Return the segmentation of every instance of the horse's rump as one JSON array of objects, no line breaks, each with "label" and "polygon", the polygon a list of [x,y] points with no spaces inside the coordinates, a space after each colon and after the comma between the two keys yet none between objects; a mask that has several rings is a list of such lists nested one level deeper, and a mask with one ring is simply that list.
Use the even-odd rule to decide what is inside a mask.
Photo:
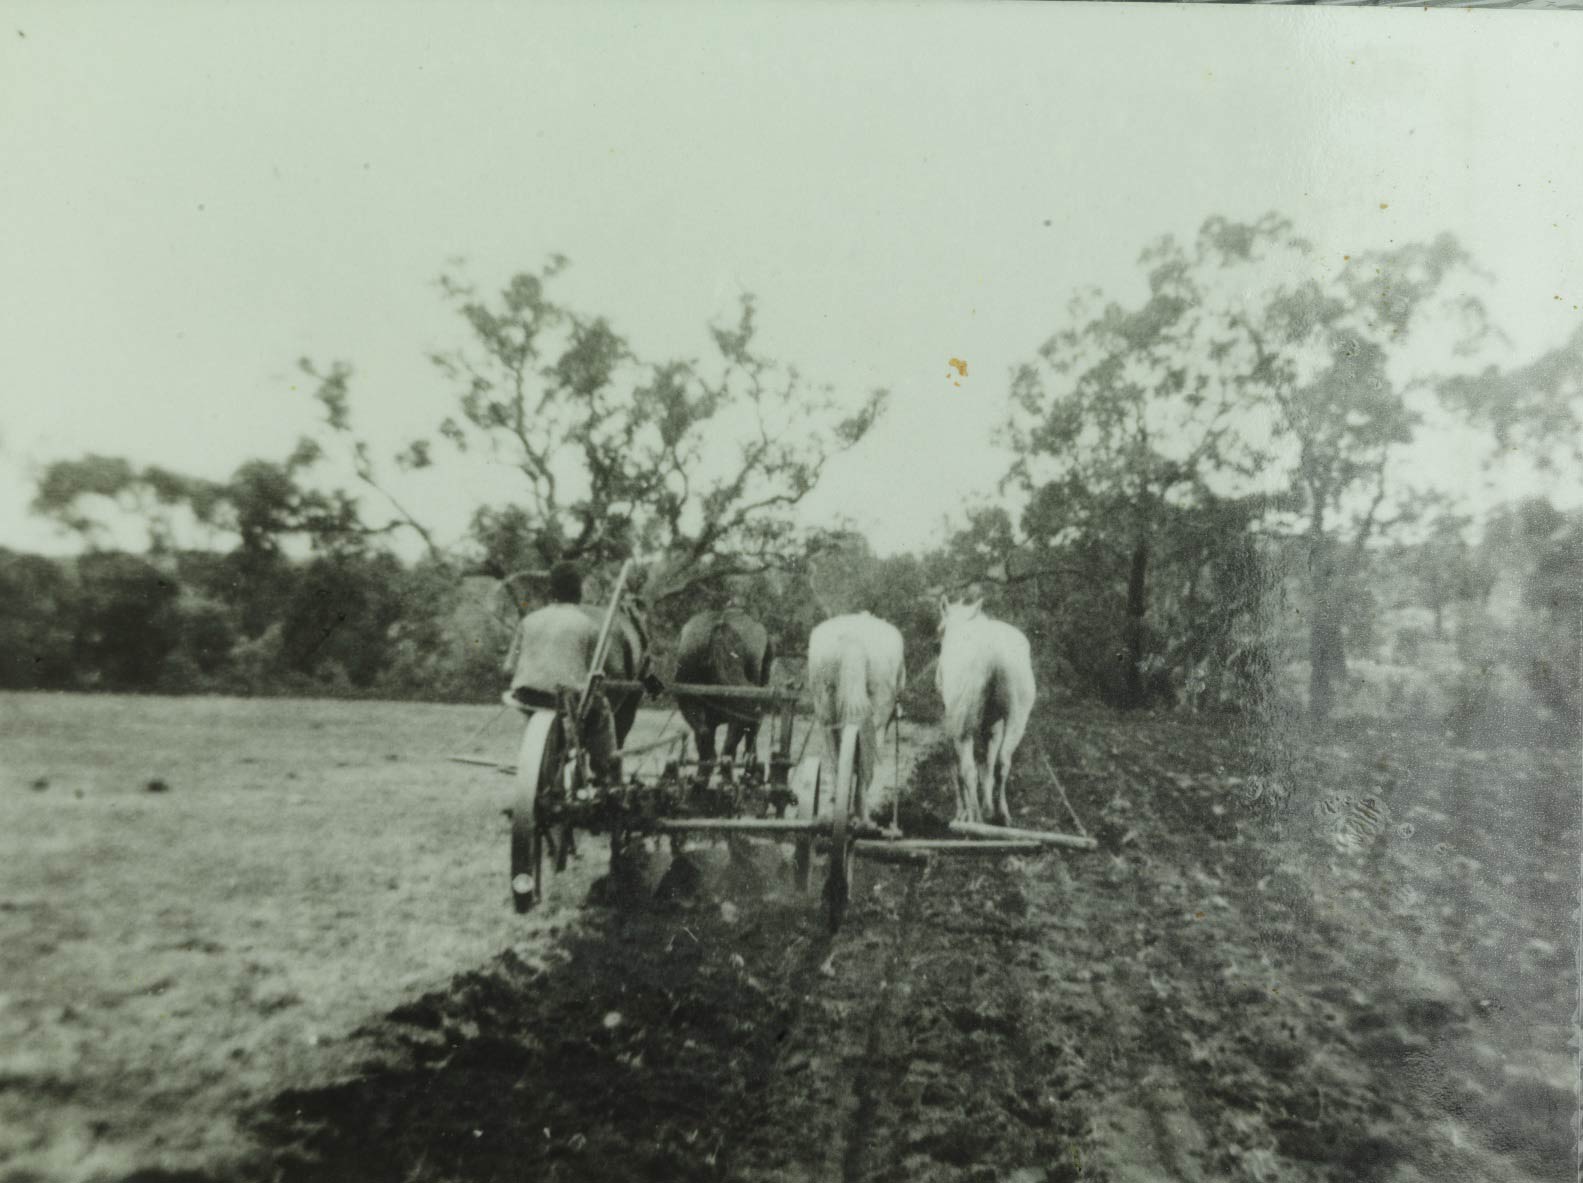
[{"label": "horse's rump", "polygon": [[766,682],[771,654],[768,632],[763,625],[742,611],[729,610],[700,612],[686,622],[678,639],[676,674],[678,681],[726,685],[762,685]]},{"label": "horse's rump", "polygon": [[828,726],[862,723],[871,720],[877,725],[884,726],[905,679],[903,648],[899,632],[892,625],[865,613],[829,619],[815,627],[809,638],[808,681],[814,700],[815,713],[821,723]]},{"label": "horse's rump", "polygon": [[[686,622],[679,637],[675,677],[677,682],[701,685],[741,686],[762,686],[767,684],[773,650],[767,630],[761,623],[738,609],[700,612]],[[745,721],[762,713],[762,705],[747,700],[694,698],[684,703],[684,714],[705,712],[719,719]]]},{"label": "horse's rump", "polygon": [[987,815],[1007,825],[1011,815],[1006,792],[1012,758],[1025,732],[1037,689],[1027,637],[1014,626],[982,616],[979,603],[955,604],[942,600],[942,633],[937,683],[945,708],[945,729],[956,750],[957,819],[977,823]]},{"label": "horse's rump", "polygon": [[833,682],[831,710],[833,720],[843,725],[859,724],[867,720],[872,710],[869,689],[868,655],[857,648],[848,648],[840,654],[837,664],[837,675]]},{"label": "horse's rump", "polygon": [[1030,651],[1024,634],[1004,622],[982,619],[962,628],[960,634],[948,635],[939,666],[939,687],[944,705],[944,723],[947,734],[955,740],[972,736],[985,741],[994,725],[1030,708],[1036,692]]}]

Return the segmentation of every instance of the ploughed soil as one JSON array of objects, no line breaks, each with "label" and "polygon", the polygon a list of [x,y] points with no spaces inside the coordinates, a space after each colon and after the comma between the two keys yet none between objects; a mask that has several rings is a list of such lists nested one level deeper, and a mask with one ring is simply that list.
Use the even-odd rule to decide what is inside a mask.
[{"label": "ploughed soil", "polygon": [[[1439,734],[1354,726],[1300,738],[1275,724],[1111,714],[1066,705],[1043,710],[1018,757],[1012,796],[1018,824],[1072,832],[1074,809],[1100,847],[1033,857],[937,856],[923,866],[859,862],[853,904],[838,935],[825,932],[817,895],[794,890],[781,847],[695,849],[696,884],[683,883],[659,848],[602,890],[540,960],[509,951],[404,1002],[338,1040],[336,1077],[282,1090],[237,1115],[250,1151],[225,1165],[140,1174],[142,1179],[465,1180],[1158,1180],[1548,1180],[1574,1177],[1572,1017],[1577,995],[1578,752],[1542,746],[1461,749]],[[922,752],[902,806],[909,835],[938,833],[950,811],[950,754],[933,746]]]}]

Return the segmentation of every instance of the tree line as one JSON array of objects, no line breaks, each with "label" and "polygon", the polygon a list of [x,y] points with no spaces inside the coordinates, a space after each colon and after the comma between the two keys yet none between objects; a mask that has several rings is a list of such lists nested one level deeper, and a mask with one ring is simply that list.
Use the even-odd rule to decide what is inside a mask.
[{"label": "tree line", "polygon": [[[886,392],[839,393],[760,351],[754,301],[710,332],[711,356],[643,359],[609,323],[554,298],[562,258],[486,297],[453,276],[441,284],[463,327],[459,346],[428,358],[445,393],[431,431],[382,458],[357,427],[364,396],[350,363],[303,360],[323,421],[283,459],[246,461],[226,480],[207,480],[106,455],[56,460],[39,474],[33,508],[81,542],[72,560],[0,552],[0,680],[5,686],[251,693],[355,693],[455,699],[491,698],[505,636],[551,562],[570,558],[596,574],[634,556],[644,559],[642,589],[662,639],[696,608],[733,598],[793,638],[828,611],[868,607],[904,627],[915,671],[927,668],[936,594],[979,594],[1027,629],[1061,684],[1123,708],[1258,709],[1285,694],[1322,718],[1346,702],[1360,680],[1391,681],[1404,701],[1425,689],[1400,671],[1442,663],[1435,709],[1476,714],[1497,667],[1510,673],[1536,710],[1576,720],[1583,523],[1541,498],[1492,508],[1477,522],[1406,464],[1431,415],[1466,425],[1562,474],[1579,459],[1583,333],[1523,366],[1474,371],[1452,364],[1499,336],[1478,296],[1485,275],[1451,237],[1329,260],[1275,214],[1248,224],[1211,217],[1190,243],[1164,238],[1142,251],[1140,297],[1081,292],[1054,320],[1051,336],[1012,376],[1004,505],[985,505],[929,553],[879,558],[853,531],[800,525],[798,509],[833,459],[862,442],[884,415]],[[444,539],[388,480],[392,470],[442,479],[482,460],[511,474],[516,494],[477,506],[461,539]],[[417,539],[423,557],[403,562],[393,544],[402,533]],[[142,548],[110,543],[132,521]],[[339,461],[352,487],[338,487],[329,471]]]}]

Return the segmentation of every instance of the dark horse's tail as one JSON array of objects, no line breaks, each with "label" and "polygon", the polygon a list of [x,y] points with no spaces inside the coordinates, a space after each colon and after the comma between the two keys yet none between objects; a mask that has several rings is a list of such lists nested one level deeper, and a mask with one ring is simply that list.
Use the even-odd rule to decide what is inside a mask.
[{"label": "dark horse's tail", "polygon": [[728,618],[723,615],[712,624],[708,645],[708,656],[709,666],[715,683],[725,685],[747,683],[751,681],[748,660],[742,652],[741,640]]},{"label": "dark horse's tail", "polygon": [[756,682],[761,687],[770,685],[771,673],[776,657],[776,650],[774,638],[766,633],[765,643],[760,659],[760,665]]}]

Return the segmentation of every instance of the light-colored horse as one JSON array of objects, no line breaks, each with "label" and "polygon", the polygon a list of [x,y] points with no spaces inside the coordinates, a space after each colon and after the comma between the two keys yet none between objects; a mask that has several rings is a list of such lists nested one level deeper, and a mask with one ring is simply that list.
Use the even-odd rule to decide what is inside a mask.
[{"label": "light-colored horse", "polygon": [[873,777],[880,731],[891,718],[906,680],[902,634],[892,625],[866,612],[832,617],[813,628],[808,644],[807,681],[817,724],[824,738],[827,767],[835,772],[833,800],[851,802],[856,816],[866,818],[866,794]]},{"label": "light-colored horse", "polygon": [[941,647],[935,680],[944,705],[944,730],[957,751],[957,820],[977,823],[992,815],[997,823],[1009,826],[1011,818],[1006,792],[1011,760],[1024,735],[1037,691],[1027,636],[1011,625],[983,615],[980,603],[952,603],[942,597],[941,602]]}]

